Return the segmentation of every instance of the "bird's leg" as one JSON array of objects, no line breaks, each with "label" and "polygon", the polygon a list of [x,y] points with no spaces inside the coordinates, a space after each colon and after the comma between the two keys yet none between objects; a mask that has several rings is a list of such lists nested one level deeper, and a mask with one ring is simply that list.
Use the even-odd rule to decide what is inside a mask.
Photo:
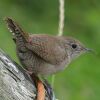
[{"label": "bird's leg", "polygon": [[37,90],[37,100],[45,100],[45,88],[43,83],[39,78],[38,76],[37,76],[29,70],[27,72],[30,76],[32,80],[33,82],[34,80]]}]

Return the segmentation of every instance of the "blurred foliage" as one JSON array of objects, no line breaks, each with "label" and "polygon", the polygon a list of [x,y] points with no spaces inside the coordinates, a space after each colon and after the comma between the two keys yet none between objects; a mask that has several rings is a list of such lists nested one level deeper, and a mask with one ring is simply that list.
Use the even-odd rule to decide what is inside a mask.
[{"label": "blurred foliage", "polygon": [[[59,100],[100,100],[100,77],[99,79],[100,73],[100,0],[66,0],[65,3],[65,22],[64,35],[69,35],[74,37],[78,39],[84,43],[87,47],[92,48],[93,48],[96,53],[96,55],[92,54],[86,54],[81,56],[70,64],[68,68],[64,71],[60,73],[57,74],[56,77],[54,88],[56,96]],[[3,20],[4,17],[8,16],[12,18],[18,22],[23,28],[26,31],[30,33],[45,33],[55,35],[57,35],[58,30],[59,10],[58,12],[59,7],[59,3],[58,0],[1,0],[0,3],[0,48],[1,48],[9,54],[14,60],[18,62],[18,60],[16,56],[15,48],[15,44],[13,42],[11,34],[7,29],[4,21]]]}]

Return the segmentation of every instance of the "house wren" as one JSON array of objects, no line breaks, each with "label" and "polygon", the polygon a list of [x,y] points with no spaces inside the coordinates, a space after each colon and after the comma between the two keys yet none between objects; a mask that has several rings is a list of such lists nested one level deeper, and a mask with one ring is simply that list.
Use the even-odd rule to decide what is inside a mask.
[{"label": "house wren", "polygon": [[79,41],[71,37],[63,36],[53,36],[45,34],[34,34],[30,35],[22,30],[17,23],[12,20],[13,19],[7,18],[5,19],[9,29],[13,34],[13,40],[15,41],[16,45],[16,49],[18,57],[22,65],[25,66],[28,71],[35,74],[36,75],[46,75],[53,74],[62,70],[65,69],[72,60],[81,54],[82,54],[89,50]]}]

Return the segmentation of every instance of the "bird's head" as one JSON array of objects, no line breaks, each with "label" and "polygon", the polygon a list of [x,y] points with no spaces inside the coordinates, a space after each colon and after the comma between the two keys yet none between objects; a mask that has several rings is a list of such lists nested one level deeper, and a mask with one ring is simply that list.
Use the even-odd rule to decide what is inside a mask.
[{"label": "bird's head", "polygon": [[91,51],[93,50],[87,48],[79,41],[71,37],[64,37],[65,42],[64,40],[65,44],[64,42],[65,45],[65,49],[67,53],[68,57],[69,55],[70,60],[72,60],[84,53]]}]

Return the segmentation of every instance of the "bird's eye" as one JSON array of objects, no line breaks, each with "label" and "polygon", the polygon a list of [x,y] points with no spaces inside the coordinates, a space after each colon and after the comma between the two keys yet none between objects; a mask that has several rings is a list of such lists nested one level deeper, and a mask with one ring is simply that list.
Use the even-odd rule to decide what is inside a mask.
[{"label": "bird's eye", "polygon": [[77,48],[77,45],[75,44],[73,44],[71,45],[73,49]]}]

